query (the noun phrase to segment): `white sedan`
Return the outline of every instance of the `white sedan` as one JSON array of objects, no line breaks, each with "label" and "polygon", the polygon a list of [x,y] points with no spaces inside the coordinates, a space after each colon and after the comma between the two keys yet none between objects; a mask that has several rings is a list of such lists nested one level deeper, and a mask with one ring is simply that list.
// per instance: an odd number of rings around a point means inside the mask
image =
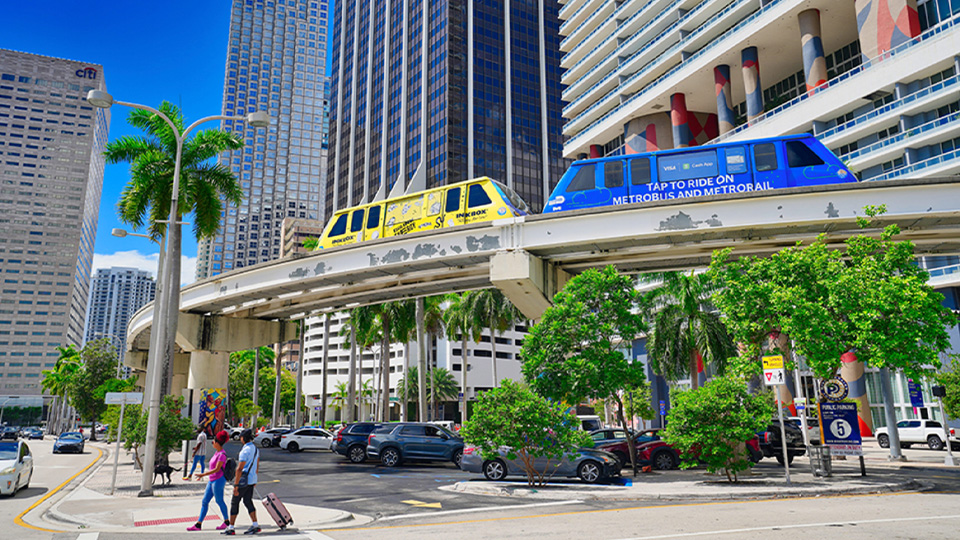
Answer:
[{"label": "white sedan", "polygon": [[0,441],[0,495],[14,495],[18,490],[29,486],[33,470],[33,458],[26,443],[22,441]]},{"label": "white sedan", "polygon": [[291,427],[276,427],[260,433],[254,438],[253,442],[258,446],[265,448],[273,446],[274,439],[275,437],[291,431]]},{"label": "white sedan", "polygon": [[330,449],[333,441],[333,436],[325,430],[313,427],[303,427],[292,432],[281,435],[280,443],[280,447],[291,452],[296,452],[311,449]]}]

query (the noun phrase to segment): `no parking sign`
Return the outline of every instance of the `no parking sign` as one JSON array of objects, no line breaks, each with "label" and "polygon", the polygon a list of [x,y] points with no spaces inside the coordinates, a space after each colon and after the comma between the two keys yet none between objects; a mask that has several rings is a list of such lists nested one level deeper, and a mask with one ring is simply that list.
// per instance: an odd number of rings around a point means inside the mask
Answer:
[{"label": "no parking sign", "polygon": [[819,403],[821,438],[822,444],[829,446],[833,455],[862,456],[862,442],[857,411],[857,405],[853,403]]}]

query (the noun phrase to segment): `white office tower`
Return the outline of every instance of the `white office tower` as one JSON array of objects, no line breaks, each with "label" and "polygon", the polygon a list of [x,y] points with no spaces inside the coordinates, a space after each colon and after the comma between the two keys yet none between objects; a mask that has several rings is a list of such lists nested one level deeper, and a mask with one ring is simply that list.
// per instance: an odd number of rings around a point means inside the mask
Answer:
[{"label": "white office tower", "polygon": [[[130,317],[146,304],[154,300],[156,289],[156,283],[150,272],[134,268],[113,267],[98,269],[94,275],[91,284],[84,333],[84,343],[104,338],[110,339],[116,348],[122,362],[126,342],[127,328]],[[125,372],[129,373],[129,367],[124,367]]]},{"label": "white office tower", "polygon": [[0,271],[3,281],[0,293],[0,395],[40,395],[41,370],[52,367],[58,356],[55,346],[81,343],[104,172],[103,151],[108,138],[109,110],[94,108],[84,100],[89,89],[107,90],[101,65],[0,49],[0,232]]},{"label": "white office tower", "polygon": [[327,32],[327,0],[233,0],[226,60],[222,114],[242,116],[257,111],[267,111],[272,118],[269,128],[252,128],[243,121],[223,121],[222,128],[242,136],[244,148],[221,155],[221,163],[230,167],[242,184],[244,197],[240,207],[227,207],[222,229],[215,237],[201,240],[198,251],[197,279],[202,279],[234,269],[279,258],[281,254],[281,221],[288,217],[322,220],[322,191],[326,172],[325,75]]}]

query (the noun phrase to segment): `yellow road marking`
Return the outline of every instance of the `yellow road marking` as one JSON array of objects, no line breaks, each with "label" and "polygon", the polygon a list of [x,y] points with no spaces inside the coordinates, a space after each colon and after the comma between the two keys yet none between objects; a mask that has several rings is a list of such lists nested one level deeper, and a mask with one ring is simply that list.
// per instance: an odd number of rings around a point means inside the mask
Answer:
[{"label": "yellow road marking", "polygon": [[[518,516],[442,522],[374,527],[345,528],[335,529],[322,529],[322,531],[335,532],[366,530],[376,530],[423,527],[445,525],[454,525],[500,521],[543,518],[549,517],[640,510],[652,510],[666,508],[674,508],[704,506],[746,504],[766,502],[779,502],[787,499],[764,499],[762,500],[736,501],[718,501],[702,503],[686,503],[619,508],[564,512],[523,516]],[[843,498],[893,496],[911,494],[916,494],[909,492],[895,493],[861,494],[803,497],[790,499],[791,501],[804,500],[821,500],[829,498]],[[498,507],[491,507],[490,510],[495,511]]]},{"label": "yellow road marking", "polygon": [[59,485],[22,512],[15,518],[14,522],[18,525],[31,529],[40,531],[56,533],[69,532],[63,531],[47,529],[34,526],[23,521],[22,517],[31,511],[68,484],[78,476],[86,471],[100,460],[103,453],[102,449],[98,449],[99,454],[92,462]]},{"label": "yellow road marking", "polygon": [[442,507],[440,502],[431,503],[427,503],[422,501],[414,500],[406,500],[400,502],[411,505],[415,507],[430,508],[434,508],[438,509]]}]

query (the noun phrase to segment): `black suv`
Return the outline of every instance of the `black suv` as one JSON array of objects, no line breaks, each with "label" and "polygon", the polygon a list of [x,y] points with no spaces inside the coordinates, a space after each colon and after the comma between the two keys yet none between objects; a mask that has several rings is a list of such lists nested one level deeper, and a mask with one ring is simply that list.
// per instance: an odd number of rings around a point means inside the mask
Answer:
[{"label": "black suv", "polygon": [[[780,425],[778,418],[770,422],[766,432],[759,434],[759,447],[765,457],[775,457],[782,466],[784,461],[781,438]],[[806,451],[803,435],[801,430],[788,422],[785,422],[785,430],[787,446],[787,462],[792,464],[794,457],[804,455]]]},{"label": "black suv", "polygon": [[338,433],[331,447],[333,451],[347,457],[352,463],[361,463],[367,459],[366,449],[369,435],[377,428],[384,424],[380,423],[367,422],[358,422],[347,426]]}]

